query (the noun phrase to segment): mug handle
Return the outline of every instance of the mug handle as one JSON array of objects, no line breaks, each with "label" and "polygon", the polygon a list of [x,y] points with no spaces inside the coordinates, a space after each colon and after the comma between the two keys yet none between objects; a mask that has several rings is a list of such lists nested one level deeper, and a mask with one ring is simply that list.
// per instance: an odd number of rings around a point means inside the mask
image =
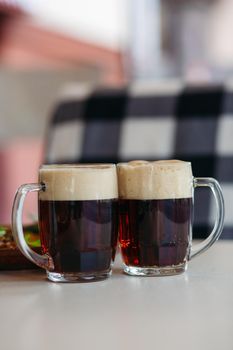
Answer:
[{"label": "mug handle", "polygon": [[208,237],[202,242],[197,244],[193,247],[191,247],[190,256],[189,255],[189,260],[198,255],[202,253],[212,246],[214,243],[219,237],[223,229],[224,223],[225,210],[224,205],[224,200],[221,188],[218,182],[218,181],[213,178],[194,178],[193,182],[194,186],[194,189],[198,187],[209,187],[211,190],[214,196],[216,205],[216,217],[214,227],[212,231]]},{"label": "mug handle", "polygon": [[15,196],[13,205],[12,214],[12,233],[15,241],[22,254],[32,262],[41,267],[49,271],[54,270],[54,264],[52,258],[47,254],[41,255],[35,252],[30,248],[26,242],[24,235],[22,221],[23,206],[27,194],[31,192],[37,192],[45,190],[45,184],[25,184],[20,186]]}]

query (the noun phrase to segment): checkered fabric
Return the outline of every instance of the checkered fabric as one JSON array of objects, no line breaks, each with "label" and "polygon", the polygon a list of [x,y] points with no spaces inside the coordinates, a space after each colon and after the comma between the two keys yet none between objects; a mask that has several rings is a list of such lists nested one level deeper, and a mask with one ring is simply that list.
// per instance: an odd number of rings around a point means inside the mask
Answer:
[{"label": "checkered fabric", "polygon": [[[46,159],[46,163],[105,162],[118,162],[139,159],[153,160],[174,158],[191,161],[195,177],[215,177],[221,184],[225,198],[226,210],[225,227],[221,238],[233,238],[233,86],[206,86],[184,87],[179,84],[155,85],[144,85],[140,84],[120,89],[99,89],[95,91],[87,91],[80,93],[80,87],[77,94],[73,93],[60,100],[52,116],[48,129]],[[215,214],[215,203],[209,190],[201,188],[195,191],[195,213],[194,238],[202,238],[209,234],[214,222]]]}]

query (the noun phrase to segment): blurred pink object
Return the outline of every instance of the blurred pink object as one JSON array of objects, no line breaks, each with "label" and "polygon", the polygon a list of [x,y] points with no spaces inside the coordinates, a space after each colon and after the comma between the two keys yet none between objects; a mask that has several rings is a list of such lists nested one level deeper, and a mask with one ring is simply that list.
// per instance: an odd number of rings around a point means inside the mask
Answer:
[{"label": "blurred pink object", "polygon": [[[38,170],[43,158],[43,143],[41,139],[25,138],[12,141],[4,146],[0,149],[0,196],[1,200],[0,207],[0,224],[10,224],[11,220],[11,212],[14,196],[17,189],[21,184],[26,183],[37,182]],[[24,219],[24,223],[30,223],[37,219],[37,204],[36,195],[28,197],[25,203]]]}]

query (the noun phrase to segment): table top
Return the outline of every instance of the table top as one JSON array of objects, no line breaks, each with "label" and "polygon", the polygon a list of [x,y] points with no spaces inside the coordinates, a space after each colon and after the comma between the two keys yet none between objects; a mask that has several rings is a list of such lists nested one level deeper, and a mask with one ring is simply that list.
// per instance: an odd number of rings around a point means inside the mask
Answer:
[{"label": "table top", "polygon": [[190,349],[233,350],[233,241],[219,241],[206,252],[189,262],[188,270],[184,274],[167,277],[135,277],[124,275],[122,271],[120,258],[118,257],[113,270],[113,274],[110,279],[98,282],[81,284],[60,284],[47,281],[44,273],[40,271],[0,272],[0,307],[1,313],[0,342],[2,350],[37,350],[69,349],[114,349]]}]

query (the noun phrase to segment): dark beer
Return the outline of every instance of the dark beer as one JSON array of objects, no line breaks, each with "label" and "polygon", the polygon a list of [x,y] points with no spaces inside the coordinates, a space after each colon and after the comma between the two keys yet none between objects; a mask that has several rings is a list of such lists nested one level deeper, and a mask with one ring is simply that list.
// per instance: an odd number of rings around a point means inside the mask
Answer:
[{"label": "dark beer", "polygon": [[54,265],[54,272],[63,273],[69,272],[88,273],[102,271],[108,271],[115,256],[117,241],[118,229],[117,225],[118,215],[118,201],[116,200],[97,200],[75,201],[39,201],[39,219],[41,235],[41,240],[43,252],[48,254],[52,257]]},{"label": "dark beer", "polygon": [[124,271],[132,275],[155,275],[176,274],[184,271],[189,256],[192,225],[192,213],[193,207],[192,196],[193,180],[191,167],[191,163],[175,160],[149,162],[145,161],[134,161],[127,163],[122,163],[118,164],[119,204],[119,216],[120,220],[119,227],[120,243],[122,256],[124,263]]},{"label": "dark beer", "polygon": [[39,220],[43,253],[48,255],[51,259],[52,268],[47,272],[48,278],[54,281],[77,281],[96,280],[107,278],[111,273],[111,267],[115,256],[118,234],[118,193],[116,167],[111,164],[93,164],[91,165],[59,165],[43,166],[40,170],[40,182],[44,184],[44,191],[40,191],[39,196]]},{"label": "dark beer", "polygon": [[126,265],[138,267],[146,267],[155,266],[162,267],[182,264],[186,261],[191,237],[192,214],[193,208],[192,198],[185,198],[181,199],[149,200],[120,200],[119,207],[120,219],[119,236],[122,255]]}]

